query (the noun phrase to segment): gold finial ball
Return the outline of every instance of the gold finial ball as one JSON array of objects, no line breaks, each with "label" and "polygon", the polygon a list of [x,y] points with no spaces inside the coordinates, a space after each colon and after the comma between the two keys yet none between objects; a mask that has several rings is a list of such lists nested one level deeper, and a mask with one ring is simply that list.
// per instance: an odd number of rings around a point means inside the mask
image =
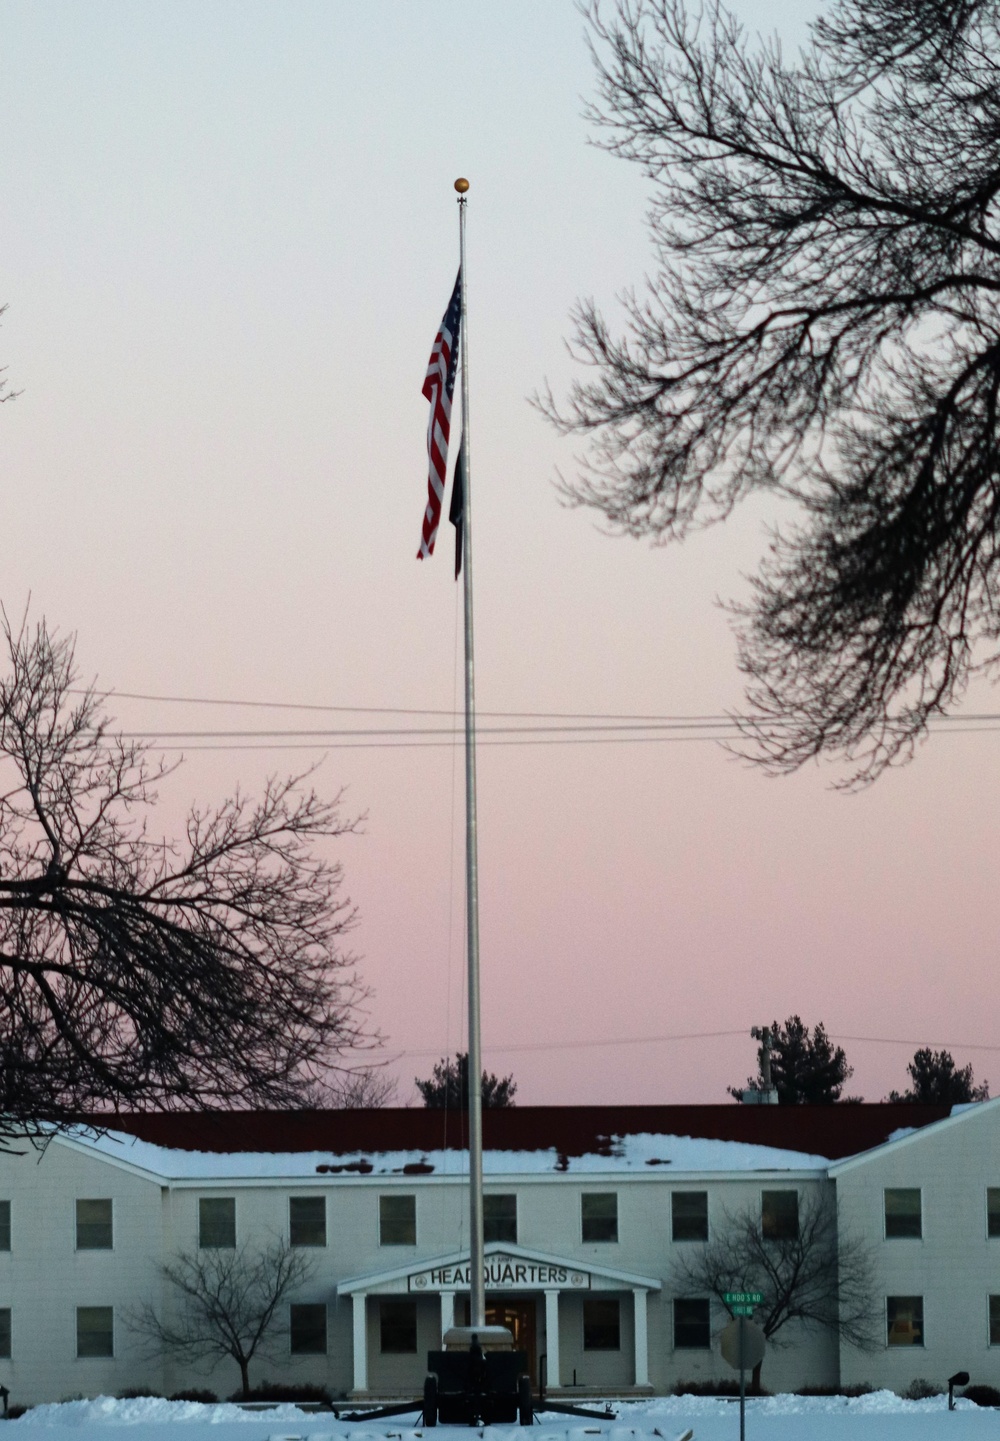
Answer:
[{"label": "gold finial ball", "polygon": [[464,194],[470,189],[470,182],[465,178],[460,177],[454,181],[454,189],[460,194]]}]

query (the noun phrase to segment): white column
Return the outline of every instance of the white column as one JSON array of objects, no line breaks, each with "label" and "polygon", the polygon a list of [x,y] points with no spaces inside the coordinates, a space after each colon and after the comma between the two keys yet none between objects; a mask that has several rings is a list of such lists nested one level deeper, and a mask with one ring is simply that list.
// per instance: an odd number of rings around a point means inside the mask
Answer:
[{"label": "white column", "polygon": [[645,1386],[649,1384],[648,1360],[647,1293],[645,1289],[637,1288],[633,1290],[634,1309],[635,1386]]},{"label": "white column", "polygon": [[442,1348],[444,1344],[444,1339],[447,1331],[455,1325],[455,1293],[451,1291],[442,1291],[440,1295],[441,1315],[441,1330]]},{"label": "white column", "polygon": [[558,1388],[561,1384],[560,1363],[559,1319],[559,1290],[545,1290],[545,1299],[547,1374],[547,1385]]},{"label": "white column", "polygon": [[352,1297],[353,1307],[353,1388],[356,1393],[365,1393],[368,1389],[367,1344],[366,1308],[367,1296],[363,1293],[354,1293]]}]

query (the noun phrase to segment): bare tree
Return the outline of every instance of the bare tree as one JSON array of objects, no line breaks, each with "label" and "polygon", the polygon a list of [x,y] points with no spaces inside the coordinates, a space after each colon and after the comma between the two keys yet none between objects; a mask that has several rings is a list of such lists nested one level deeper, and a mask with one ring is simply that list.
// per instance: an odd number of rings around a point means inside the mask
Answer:
[{"label": "bare tree", "polygon": [[280,1238],[261,1251],[243,1247],[182,1253],[161,1268],[171,1295],[162,1314],[148,1303],[126,1314],[127,1324],[156,1354],[164,1349],[208,1370],[221,1359],[231,1358],[239,1367],[243,1397],[250,1393],[249,1366],[256,1355],[266,1352],[288,1333],[280,1309],[288,1296],[309,1278],[314,1268],[309,1258]]},{"label": "bare tree", "polygon": [[80,1112],[187,1106],[291,1106],[301,1101],[317,1073],[364,1039],[357,1007],[365,993],[339,943],[354,919],[350,902],[338,898],[342,871],[313,848],[354,828],[334,802],[322,801],[303,776],[269,781],[256,802],[238,792],[214,808],[191,807],[183,840],[158,839],[150,829],[157,785],[170,771],[141,744],[114,731],[104,709],[106,697],[92,686],[78,685],[73,640],[50,633],[45,623],[15,631],[3,617],[11,670],[0,687],[0,1135],[71,1122]]},{"label": "bare tree", "polygon": [[750,493],[763,490],[790,502],[740,620],[740,663],[748,679],[748,753],[775,772],[787,771],[825,753],[847,762],[845,785],[870,780],[895,758],[906,758],[931,718],[952,706],[977,667],[995,672],[1000,656],[1000,216],[1000,0],[840,0],[814,25],[803,53],[789,60],[776,40],[754,43],[716,0],[688,12],[682,0],[599,0],[588,8],[600,95],[590,112],[599,145],[638,166],[651,183],[650,228],[657,267],[645,294],[625,296],[626,325],[620,338],[591,301],[577,308],[576,349],[594,377],[575,386],[565,407],[542,401],[557,425],[590,438],[590,461],[566,491],[573,501],[595,507],[620,531],[669,541],[726,516]]},{"label": "bare tree", "polygon": [[[806,1328],[831,1330],[849,1344],[868,1351],[877,1344],[877,1326],[881,1314],[874,1291],[874,1256],[868,1244],[839,1226],[836,1201],[820,1195],[799,1195],[795,1217],[782,1216],[774,1234],[768,1236],[760,1210],[750,1208],[726,1214],[724,1221],[704,1246],[683,1246],[672,1269],[671,1284],[676,1295],[715,1295],[722,1303],[725,1292],[759,1290],[764,1300],[753,1316],[769,1341],[776,1346],[795,1344],[784,1329],[793,1321]],[[753,1388],[759,1392],[761,1365],[753,1373]]]},{"label": "bare tree", "polygon": [[397,1095],[397,1080],[380,1064],[353,1068],[338,1072],[314,1092],[314,1105],[336,1109],[382,1109],[395,1103]]}]

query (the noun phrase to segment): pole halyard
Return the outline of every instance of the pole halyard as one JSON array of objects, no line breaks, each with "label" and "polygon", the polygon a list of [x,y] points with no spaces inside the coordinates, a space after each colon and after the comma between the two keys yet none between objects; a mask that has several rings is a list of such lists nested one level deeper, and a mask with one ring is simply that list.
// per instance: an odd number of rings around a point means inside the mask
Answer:
[{"label": "pole halyard", "polygon": [[464,592],[466,828],[466,888],[468,972],[468,1087],[470,1230],[470,1324],[473,1329],[485,1326],[485,1275],[482,1164],[482,1052],[481,1041],[475,733],[475,690],[473,628],[473,573],[469,385],[469,351],[467,310],[468,278],[466,258],[466,197],[469,182],[462,180],[454,182],[459,195],[460,264],[462,277],[460,332],[461,391],[463,428],[461,452],[464,464],[463,547]]}]

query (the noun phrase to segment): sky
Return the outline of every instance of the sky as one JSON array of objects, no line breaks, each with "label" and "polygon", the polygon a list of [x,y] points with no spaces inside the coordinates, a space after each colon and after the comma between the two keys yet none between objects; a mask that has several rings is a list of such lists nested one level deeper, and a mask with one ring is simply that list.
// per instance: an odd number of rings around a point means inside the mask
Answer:
[{"label": "sky", "polygon": [[[403,1104],[417,1101],[412,1079],[464,1044],[461,750],[451,739],[369,733],[444,727],[460,695],[459,602],[448,535],[431,561],[415,561],[426,488],[424,367],[458,267],[454,178],[469,176],[468,262],[477,693],[484,728],[508,714],[714,717],[740,705],[735,645],[719,600],[740,596],[766,542],[767,511],[749,506],[727,525],[670,549],[609,537],[593,515],[561,504],[555,475],[574,472],[574,451],[529,404],[544,383],[563,395],[577,370],[565,347],[575,299],[593,295],[614,317],[620,293],[650,266],[643,176],[590,145],[582,107],[594,88],[581,15],[569,0],[390,0],[263,3],[253,0],[0,2],[0,359],[18,399],[0,408],[0,601],[77,635],[80,670],[111,690],[122,727],[183,748],[186,763],[161,793],[164,824],[179,826],[186,805],[317,764],[316,785],[365,823],[333,848],[359,919],[350,941],[371,994],[368,1021]],[[848,1090],[873,1101],[906,1084],[905,1065],[919,1044],[945,1045],[1000,1090],[996,1020],[998,732],[953,728],[861,796],[833,792],[828,769],[770,780],[705,739],[595,740],[580,734],[479,746],[479,845],[484,1054],[488,1069],[515,1075],[521,1104],[719,1102],[755,1068],[750,1027],[797,1013],[841,1041],[856,1071]],[[798,43],[807,7],[743,0],[745,24]],[[985,684],[966,700],[967,712],[1000,708]],[[285,731],[370,732],[289,738]]]}]

